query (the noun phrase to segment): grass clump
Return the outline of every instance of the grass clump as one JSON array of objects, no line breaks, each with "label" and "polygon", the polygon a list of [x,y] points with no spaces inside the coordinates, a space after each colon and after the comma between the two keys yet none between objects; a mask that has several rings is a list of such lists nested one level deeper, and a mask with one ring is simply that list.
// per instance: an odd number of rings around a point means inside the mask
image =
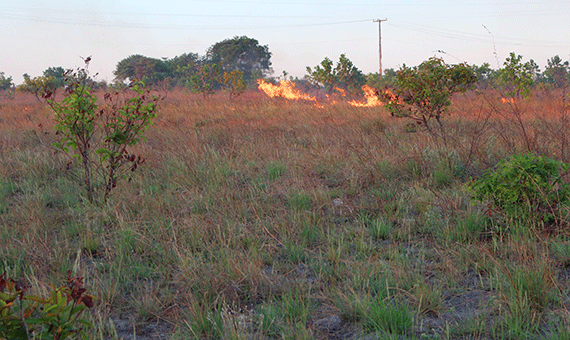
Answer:
[{"label": "grass clump", "polygon": [[407,334],[410,330],[414,321],[413,314],[408,307],[392,300],[374,299],[368,301],[366,308],[366,313],[363,322],[364,329],[371,332],[376,332],[403,335]]}]

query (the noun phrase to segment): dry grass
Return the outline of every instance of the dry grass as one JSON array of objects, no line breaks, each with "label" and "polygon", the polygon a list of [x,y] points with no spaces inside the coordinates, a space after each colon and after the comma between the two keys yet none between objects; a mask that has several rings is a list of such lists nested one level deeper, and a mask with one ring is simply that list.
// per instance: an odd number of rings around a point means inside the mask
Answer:
[{"label": "dry grass", "polygon": [[91,338],[168,338],[357,338],[369,332],[393,332],[412,338],[536,338],[568,335],[568,293],[568,231],[562,224],[548,233],[520,235],[494,233],[484,208],[471,205],[463,184],[509,155],[532,150],[568,163],[568,112],[557,94],[537,94],[527,102],[506,105],[491,93],[458,95],[445,122],[447,139],[416,130],[408,121],[391,117],[383,108],[355,108],[343,102],[318,108],[312,103],[272,99],[251,91],[231,101],[221,94],[207,99],[183,92],[171,92],[160,107],[157,119],[137,149],[148,161],[129,180],[120,183],[106,206],[91,206],[84,197],[75,167],[66,168],[67,162],[50,148],[50,111],[22,93],[0,103],[0,264],[9,276],[26,280],[40,292],[48,283],[59,284],[69,269],[85,277],[86,287],[99,299],[91,315],[97,326]]}]

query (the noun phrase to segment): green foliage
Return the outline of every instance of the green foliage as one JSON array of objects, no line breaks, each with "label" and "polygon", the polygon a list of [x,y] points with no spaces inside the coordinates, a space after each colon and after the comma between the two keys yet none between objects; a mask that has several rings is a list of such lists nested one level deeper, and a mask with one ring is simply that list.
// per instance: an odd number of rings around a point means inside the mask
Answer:
[{"label": "green foliage", "polygon": [[557,55],[547,60],[547,66],[544,72],[545,81],[550,84],[556,88],[563,88],[567,86],[569,80],[570,70],[570,64],[568,61],[562,62],[562,59]]},{"label": "green foliage", "polygon": [[323,86],[328,93],[331,93],[336,88],[340,88],[349,92],[350,93],[354,93],[358,92],[367,80],[363,73],[357,68],[353,64],[346,56],[346,55],[342,53],[336,66],[334,66],[332,60],[327,57],[318,65],[313,69],[310,67],[306,67],[310,84]]},{"label": "green foliage", "polygon": [[492,84],[496,77],[496,71],[491,68],[489,63],[483,63],[481,66],[471,65],[471,68],[475,74],[477,78],[477,86],[480,88],[485,89]]},{"label": "green foliage", "polygon": [[223,77],[223,83],[229,93],[230,99],[234,98],[240,95],[245,91],[246,85],[243,79],[243,71],[235,70],[230,72],[224,72]]},{"label": "green foliage", "polygon": [[366,76],[366,85],[373,88],[377,89],[387,87],[393,87],[396,83],[396,72],[393,68],[389,68],[384,70],[384,74],[380,77],[379,73],[371,73]]},{"label": "green foliage", "polygon": [[547,224],[558,221],[561,211],[569,201],[570,195],[570,185],[563,182],[562,175],[570,169],[570,165],[542,156],[537,156],[530,153],[513,156],[509,159],[502,160],[495,168],[487,170],[482,178],[475,180],[468,187],[474,194],[473,200],[481,202],[489,202],[490,206],[502,214],[508,221],[513,222],[517,225],[528,225],[528,223],[540,223]]},{"label": "green foliage", "polygon": [[192,75],[187,82],[187,86],[195,93],[202,93],[204,97],[210,94],[214,94],[214,89],[220,84],[221,80],[221,70],[218,64],[205,64],[199,69],[196,74]]},{"label": "green foliage", "polygon": [[10,89],[13,85],[12,80],[13,80],[11,76],[9,77],[5,77],[5,73],[4,72],[0,72],[0,91],[2,90],[6,90]]},{"label": "green foliage", "polygon": [[261,46],[257,40],[246,36],[236,37],[231,39],[227,39],[217,43],[210,47],[207,52],[207,61],[214,64],[221,65],[221,71],[226,72],[230,72],[236,70],[243,72],[243,79],[246,84],[252,84],[258,79],[267,76],[272,72],[270,59],[272,55],[267,45]]},{"label": "green foliage", "polygon": [[72,162],[78,159],[84,171],[84,181],[89,201],[94,201],[94,191],[93,178],[95,170],[104,184],[104,201],[106,202],[111,190],[116,187],[118,179],[125,176],[126,172],[136,170],[138,166],[144,162],[142,158],[128,152],[127,148],[136,145],[143,137],[144,131],[150,126],[155,115],[156,106],[159,98],[155,96],[151,96],[148,90],[143,90],[139,84],[133,84],[124,92],[106,93],[104,97],[105,105],[99,107],[92,88],[93,84],[89,77],[86,68],[77,71],[68,73],[66,80],[67,85],[63,100],[57,102],[50,96],[46,96],[47,102],[55,113],[55,128],[60,139],[52,145],[71,158]]},{"label": "green foliage", "polygon": [[396,86],[392,94],[386,93],[380,94],[386,103],[386,107],[394,116],[410,118],[423,125],[431,132],[432,130],[429,124],[431,119],[435,119],[442,128],[441,118],[451,104],[451,96],[457,92],[464,92],[471,88],[477,79],[471,67],[466,64],[448,65],[440,58],[433,57],[418,66],[411,68],[404,65],[397,73]]},{"label": "green foliage", "polygon": [[166,68],[167,71],[165,81],[173,85],[185,86],[186,83],[197,71],[201,62],[200,57],[195,53],[186,53],[168,60],[165,60]]},{"label": "green foliage", "polygon": [[526,98],[530,96],[531,92],[531,88],[534,82],[534,78],[538,72],[538,68],[532,59],[526,63],[522,63],[522,56],[511,52],[504,63],[504,67],[498,71],[498,83],[507,90],[506,95],[513,97],[522,97]]},{"label": "green foliage", "polygon": [[162,80],[165,78],[166,66],[163,60],[151,58],[140,55],[132,55],[122,60],[117,64],[116,69],[113,73],[118,81],[131,80],[129,81],[141,80],[146,76],[153,82]]},{"label": "green foliage", "polygon": [[50,67],[43,72],[43,76],[47,78],[53,78],[54,81],[56,85],[56,87],[60,87],[64,85],[66,70],[61,67]]},{"label": "green foliage", "polygon": [[50,98],[55,96],[56,91],[58,87],[58,83],[56,79],[50,76],[43,76],[31,78],[28,74],[24,74],[24,83],[18,86],[17,90],[21,92],[25,92],[33,94],[38,100]]},{"label": "green foliage", "polygon": [[67,285],[57,288],[51,286],[51,292],[50,297],[46,299],[36,296],[26,294],[26,287],[22,284],[11,279],[6,279],[0,274],[0,339],[47,339],[62,340],[78,335],[86,339],[85,327],[92,328],[93,326],[86,320],[81,318],[84,311],[93,306],[93,297],[85,292],[82,277],[72,277],[68,274]]},{"label": "green foliage", "polygon": [[[200,56],[196,53],[185,53],[170,59],[164,58],[160,59],[148,57],[139,54],[129,56],[118,63],[114,72],[117,81],[122,82],[126,80],[132,81],[145,79],[145,85],[152,85],[160,84],[168,87],[176,85],[185,86],[200,79],[204,72],[203,67],[212,68],[213,64],[217,65],[220,80],[211,89],[219,88],[223,81],[221,76],[226,72],[234,77],[234,71],[242,72],[241,77],[245,85],[254,83],[257,79],[268,75],[272,72],[270,59],[271,55],[267,46],[260,46],[257,40],[243,36],[218,42],[209,48],[205,56]],[[236,78],[235,87],[239,94],[240,82]],[[201,89],[197,92],[204,93]]]}]

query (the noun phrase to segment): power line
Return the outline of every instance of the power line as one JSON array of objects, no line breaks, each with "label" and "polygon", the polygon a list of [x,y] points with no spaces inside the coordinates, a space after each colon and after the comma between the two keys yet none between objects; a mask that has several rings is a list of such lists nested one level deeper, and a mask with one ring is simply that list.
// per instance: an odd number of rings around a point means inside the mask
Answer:
[{"label": "power line", "polygon": [[[83,20],[79,21],[67,18],[48,18],[39,16],[8,14],[4,14],[0,13],[0,17],[8,19],[30,21],[51,23],[84,26],[109,27],[139,28],[171,29],[261,29],[282,28],[323,26],[347,24],[353,23],[370,21],[370,19],[353,20],[303,24],[266,25],[260,26],[224,26],[202,25],[184,25],[162,24],[125,23],[123,22],[97,21],[87,21]],[[229,16],[220,15],[216,17],[227,17]]]},{"label": "power line", "polygon": [[[387,25],[399,28],[407,29],[413,31],[454,39],[478,42],[488,42],[489,38],[488,35],[482,34],[459,31],[411,23],[401,22],[395,24],[392,22],[387,24]],[[528,45],[542,47],[546,46],[549,47],[566,47],[569,42],[559,41],[555,41],[537,40],[521,38],[512,38],[495,36],[496,41],[509,44]]]},{"label": "power line", "polygon": [[[160,13],[138,12],[106,12],[96,11],[96,13],[103,15],[114,15],[143,16],[168,17],[194,17],[217,18],[253,18],[276,19],[287,19],[310,18],[322,18],[322,15],[253,15],[249,14],[245,15],[229,14],[212,14],[180,13]],[[42,11],[42,13],[49,12],[55,12],[60,14],[71,13],[86,13],[86,10],[64,10],[36,8],[32,9],[20,9],[12,8],[17,12],[28,12],[32,10]]]}]

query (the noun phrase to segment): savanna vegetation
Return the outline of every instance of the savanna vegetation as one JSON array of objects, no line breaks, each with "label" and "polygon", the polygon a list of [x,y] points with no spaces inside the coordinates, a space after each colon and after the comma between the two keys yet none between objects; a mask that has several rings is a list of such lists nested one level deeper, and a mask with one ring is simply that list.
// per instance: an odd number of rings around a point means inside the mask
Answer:
[{"label": "savanna vegetation", "polygon": [[[62,88],[44,82],[55,77],[29,78],[18,93],[0,100],[0,338],[184,339],[569,339],[570,273],[569,195],[570,127],[567,84],[568,64],[552,57],[552,66],[539,77],[535,67],[512,53],[499,71],[465,65],[448,65],[435,57],[420,65],[389,72],[391,96],[377,89],[386,106],[357,107],[344,100],[319,102],[270,98],[257,90],[200,92],[181,87],[149,89],[136,81],[126,88],[99,89],[82,70],[66,72]],[[325,86],[328,66],[332,89],[347,80],[346,73],[363,78],[344,55],[335,70],[330,59],[310,70],[313,81]],[[218,68],[220,72],[247,71]]]}]

